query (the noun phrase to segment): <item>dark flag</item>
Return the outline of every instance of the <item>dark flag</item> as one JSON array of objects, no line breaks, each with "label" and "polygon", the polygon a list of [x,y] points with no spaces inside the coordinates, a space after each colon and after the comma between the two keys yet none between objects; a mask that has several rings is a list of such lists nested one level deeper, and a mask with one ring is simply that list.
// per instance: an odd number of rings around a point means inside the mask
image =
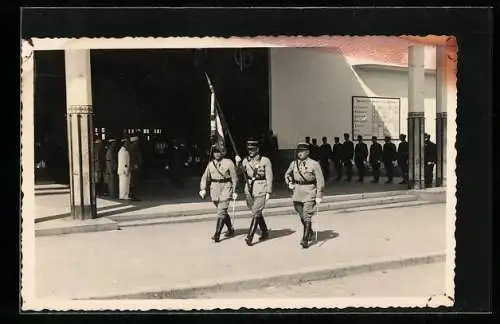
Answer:
[{"label": "dark flag", "polygon": [[221,121],[220,113],[220,109],[216,98],[214,89],[208,75],[206,75],[207,79],[210,89],[211,94],[210,101],[210,140],[212,145],[216,145],[220,147],[225,147],[225,131],[223,125]]}]

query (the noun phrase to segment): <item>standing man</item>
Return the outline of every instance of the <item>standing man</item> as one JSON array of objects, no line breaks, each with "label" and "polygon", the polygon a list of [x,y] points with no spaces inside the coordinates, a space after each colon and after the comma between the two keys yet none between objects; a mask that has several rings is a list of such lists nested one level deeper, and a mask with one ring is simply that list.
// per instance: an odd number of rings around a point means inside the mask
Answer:
[{"label": "standing man", "polygon": [[303,225],[303,237],[301,242],[302,248],[308,248],[311,240],[313,232],[311,224],[311,219],[315,211],[315,206],[322,201],[324,186],[324,178],[319,163],[309,158],[309,146],[305,143],[299,143],[297,147],[297,159],[291,162],[285,174],[285,181],[289,189],[293,191],[293,198],[294,208],[298,214]]},{"label": "standing man", "polygon": [[320,148],[317,143],[317,139],[313,137],[310,152],[310,158],[316,161],[319,161],[320,159]]},{"label": "standing man", "polygon": [[407,141],[406,140],[406,135],[404,134],[400,134],[400,142],[398,146],[398,150],[397,155],[398,155],[397,162],[399,167],[401,171],[402,177],[403,178],[400,184],[407,184],[408,182],[408,175],[409,163],[408,165],[409,157],[409,145]]},{"label": "standing man", "polygon": [[331,145],[327,142],[327,137],[322,137],[322,144],[320,147],[320,162],[321,168],[325,178],[325,183],[328,181],[330,173],[329,162],[332,156],[332,149]]},{"label": "standing man", "polygon": [[387,175],[388,179],[385,184],[388,184],[393,183],[394,171],[394,164],[397,158],[397,153],[395,144],[391,142],[391,137],[389,136],[385,136],[385,143],[383,147],[382,156],[382,158]]},{"label": "standing man", "polygon": [[259,242],[268,238],[269,232],[264,218],[262,213],[266,203],[269,199],[272,192],[273,177],[272,166],[270,159],[259,154],[259,145],[258,141],[248,140],[247,145],[248,155],[242,162],[239,156],[235,156],[237,168],[245,173],[248,180],[245,186],[246,203],[252,214],[252,219],[248,234],[245,240],[247,245],[251,247],[252,241],[258,225],[261,230],[261,234]]},{"label": "standing man", "polygon": [[357,138],[358,142],[355,147],[354,162],[355,160],[356,167],[358,171],[358,176],[359,178],[357,182],[363,183],[365,172],[365,164],[367,160],[368,156],[368,149],[367,144],[363,142],[363,137],[359,134]]},{"label": "standing man", "polygon": [[370,147],[369,154],[369,162],[371,166],[373,175],[373,179],[370,183],[377,183],[379,182],[380,174],[380,170],[382,155],[382,145],[378,143],[377,136],[372,136],[372,143]]},{"label": "standing man", "polygon": [[118,198],[118,176],[117,172],[118,166],[118,161],[117,156],[118,152],[117,147],[117,143],[115,139],[110,139],[108,147],[106,153],[106,176],[108,188],[108,195],[112,198]]},{"label": "standing man", "polygon": [[226,152],[224,147],[220,146],[213,146],[213,160],[210,161],[203,174],[200,183],[200,190],[199,194],[202,199],[205,198],[207,187],[210,186],[210,196],[217,210],[217,217],[216,229],[212,239],[215,243],[220,241],[220,235],[224,226],[227,225],[228,229],[225,237],[229,237],[234,234],[234,230],[232,226],[228,210],[230,199],[236,200],[237,196],[236,189],[238,180],[235,165],[231,160],[224,157]]},{"label": "standing man", "polygon": [[345,166],[347,175],[346,181],[351,183],[352,177],[353,162],[352,161],[354,157],[354,145],[352,141],[351,142],[350,137],[348,133],[344,133],[344,144],[343,142],[342,147],[343,165]]},{"label": "standing man", "polygon": [[137,194],[138,183],[139,181],[142,164],[142,157],[140,145],[138,136],[134,136],[130,138],[130,147],[129,151],[130,157],[130,196],[132,200],[138,201]]},{"label": "standing man", "polygon": [[94,142],[94,177],[96,192],[96,196],[100,196],[104,195],[104,182],[105,160],[105,150],[104,143],[98,137]]},{"label": "standing man", "polygon": [[129,145],[128,139],[122,139],[122,146],[118,153],[118,163],[117,172],[119,179],[119,199],[124,200],[130,200],[129,192],[130,188],[130,157],[128,149]]},{"label": "standing man", "polygon": [[433,182],[433,174],[434,166],[437,162],[437,148],[436,144],[430,141],[430,135],[426,133],[424,135],[424,164],[425,162],[424,171],[425,187],[431,187]]},{"label": "standing man", "polygon": [[332,150],[332,158],[335,168],[337,176],[336,175],[336,180],[339,181],[342,179],[342,145],[340,141],[339,137],[334,137],[334,144]]}]

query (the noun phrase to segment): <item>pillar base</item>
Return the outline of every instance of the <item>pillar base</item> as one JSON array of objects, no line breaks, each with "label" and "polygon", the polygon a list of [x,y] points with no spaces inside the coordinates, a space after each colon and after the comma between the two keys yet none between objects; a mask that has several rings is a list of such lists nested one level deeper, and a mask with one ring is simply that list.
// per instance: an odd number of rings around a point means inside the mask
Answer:
[{"label": "pillar base", "polygon": [[89,205],[85,206],[72,206],[71,211],[71,216],[73,219],[82,220],[93,219],[97,217],[97,209],[95,205]]},{"label": "pillar base", "polygon": [[437,153],[436,176],[436,187],[446,186],[445,180],[446,174],[446,146],[447,141],[446,137],[447,129],[447,112],[438,112],[436,115],[436,139]]},{"label": "pillar base", "polygon": [[408,189],[425,189],[424,170],[424,144],[425,122],[424,112],[408,112],[408,132],[409,154],[409,174]]}]

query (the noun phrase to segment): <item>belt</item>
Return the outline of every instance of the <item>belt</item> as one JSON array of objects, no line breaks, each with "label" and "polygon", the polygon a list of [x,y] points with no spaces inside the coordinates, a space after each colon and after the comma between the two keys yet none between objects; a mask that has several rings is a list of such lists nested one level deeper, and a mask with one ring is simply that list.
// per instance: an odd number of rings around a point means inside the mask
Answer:
[{"label": "belt", "polygon": [[307,185],[316,184],[316,182],[314,181],[294,181],[295,184],[303,185]]},{"label": "belt", "polygon": [[210,181],[214,182],[221,183],[231,182],[231,179],[230,178],[227,178],[223,179],[213,179]]},{"label": "belt", "polygon": [[266,178],[263,178],[260,177],[256,178],[250,178],[250,180],[255,181],[259,181],[266,180]]}]

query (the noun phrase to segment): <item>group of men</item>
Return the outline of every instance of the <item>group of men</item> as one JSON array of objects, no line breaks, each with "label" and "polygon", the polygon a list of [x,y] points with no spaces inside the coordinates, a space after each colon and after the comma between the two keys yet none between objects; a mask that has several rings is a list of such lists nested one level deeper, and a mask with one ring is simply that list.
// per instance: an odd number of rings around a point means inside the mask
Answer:
[{"label": "group of men", "polygon": [[[224,236],[229,237],[234,236],[234,231],[228,211],[231,200],[235,203],[238,196],[236,189],[241,175],[245,181],[244,189],[247,207],[252,212],[252,220],[245,241],[248,246],[252,246],[255,233],[259,227],[261,234],[258,240],[262,241],[269,238],[269,230],[265,221],[263,213],[266,203],[270,199],[273,189],[273,172],[271,159],[260,154],[258,141],[248,140],[247,145],[248,154],[243,160],[239,155],[235,157],[236,164],[230,159],[225,157],[226,151],[223,146],[213,146],[213,158],[205,169],[200,182],[200,197],[204,199],[209,188],[212,201],[217,209],[217,219],[215,232],[212,238],[215,242],[219,242],[221,233],[225,225],[228,229]],[[308,248],[313,236],[313,232],[311,224],[311,219],[315,212],[315,207],[321,202],[324,186],[324,177],[319,163],[309,157],[309,145],[301,142],[297,147],[297,159],[291,162],[285,174],[285,183],[293,193],[292,197],[294,208],[300,218],[303,228],[303,235],[300,243],[303,248]]]},{"label": "group of men", "polygon": [[107,140],[107,145],[100,139],[97,138],[94,142],[94,178],[97,196],[108,196],[111,198],[123,200],[138,200],[137,193],[140,173],[142,165],[142,157],[139,145],[139,137],[137,136],[123,138],[120,146],[114,138]]},{"label": "group of men", "polygon": [[[332,161],[336,171],[336,180],[341,180],[345,169],[346,177],[345,181],[351,182],[353,174],[353,167],[356,167],[358,175],[358,182],[363,182],[368,170],[371,169],[373,178],[371,183],[378,183],[380,180],[380,172],[382,163],[386,172],[387,179],[386,184],[393,183],[395,167],[399,167],[402,177],[400,184],[407,184],[409,180],[409,145],[404,134],[400,134],[399,138],[400,142],[397,149],[390,136],[385,136],[383,146],[378,141],[377,136],[372,136],[370,149],[361,135],[357,135],[357,142],[355,145],[350,139],[350,134],[344,133],[344,142],[340,143],[339,137],[335,137],[333,148],[327,141],[326,137],[321,138],[323,142],[321,146],[317,145],[316,138],[310,143],[310,137],[306,137],[306,143],[309,147],[311,154],[311,158],[319,162],[326,182],[329,179],[330,173],[329,161]],[[432,185],[434,165],[436,164],[437,160],[436,144],[430,141],[430,135],[426,133],[424,136],[425,184],[427,188]]]}]

